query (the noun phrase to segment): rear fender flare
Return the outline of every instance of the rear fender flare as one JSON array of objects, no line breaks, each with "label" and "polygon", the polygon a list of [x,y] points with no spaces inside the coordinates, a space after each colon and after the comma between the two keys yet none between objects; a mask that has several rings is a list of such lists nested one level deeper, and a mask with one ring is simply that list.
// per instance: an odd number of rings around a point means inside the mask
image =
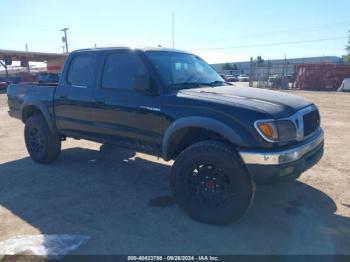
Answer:
[{"label": "rear fender flare", "polygon": [[40,110],[46,121],[50,130],[53,132],[57,132],[57,129],[55,123],[50,114],[47,108],[42,102],[28,100],[24,102],[23,103],[21,106],[21,110],[22,122],[24,122],[24,113],[27,107],[28,108],[30,106],[36,107],[39,111]]}]

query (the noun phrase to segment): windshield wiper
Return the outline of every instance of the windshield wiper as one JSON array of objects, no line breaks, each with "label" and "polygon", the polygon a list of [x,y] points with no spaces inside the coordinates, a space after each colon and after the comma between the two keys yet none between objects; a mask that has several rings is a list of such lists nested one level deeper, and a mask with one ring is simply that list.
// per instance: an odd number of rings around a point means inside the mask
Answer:
[{"label": "windshield wiper", "polygon": [[226,82],[220,81],[214,81],[212,82],[207,83],[193,82],[185,82],[173,84],[170,86],[176,87],[180,89],[191,88],[197,87],[204,86],[214,87],[226,84],[231,85],[231,84]]},{"label": "windshield wiper", "polygon": [[216,86],[225,85],[223,84],[232,85],[230,83],[223,81],[215,81],[208,83],[206,85],[212,86]]},{"label": "windshield wiper", "polygon": [[191,82],[183,82],[179,83],[171,84],[171,86],[181,89],[188,88],[198,87],[202,84],[201,83]]}]

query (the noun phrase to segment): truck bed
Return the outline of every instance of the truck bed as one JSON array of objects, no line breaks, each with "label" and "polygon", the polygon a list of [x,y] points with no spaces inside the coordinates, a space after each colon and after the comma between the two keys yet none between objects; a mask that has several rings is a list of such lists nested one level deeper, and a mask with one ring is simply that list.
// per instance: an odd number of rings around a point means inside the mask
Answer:
[{"label": "truck bed", "polygon": [[21,110],[24,102],[39,101],[50,109],[48,110],[52,113],[52,108],[55,91],[57,84],[13,84],[9,86],[7,92],[8,98],[9,114],[17,118],[21,119]]}]

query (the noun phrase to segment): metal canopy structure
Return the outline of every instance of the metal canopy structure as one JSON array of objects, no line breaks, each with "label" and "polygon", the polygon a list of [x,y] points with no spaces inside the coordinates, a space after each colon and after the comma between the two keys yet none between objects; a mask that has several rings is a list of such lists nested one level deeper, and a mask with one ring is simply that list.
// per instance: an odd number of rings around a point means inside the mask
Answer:
[{"label": "metal canopy structure", "polygon": [[20,51],[10,50],[1,50],[0,48],[0,60],[4,60],[6,57],[10,57],[15,61],[21,61],[26,59],[27,60],[33,62],[43,62],[48,61],[54,59],[59,59],[57,58],[65,59],[67,56],[67,54],[57,53],[53,53],[33,52]]},{"label": "metal canopy structure", "polygon": [[47,63],[47,70],[51,72],[59,72],[68,54],[64,53],[54,53],[32,52],[22,51],[10,50],[0,50],[0,64],[6,69],[6,74],[8,77],[6,61],[10,62],[10,65],[14,61],[20,61],[22,67],[27,67],[29,72],[29,62],[43,62]]}]

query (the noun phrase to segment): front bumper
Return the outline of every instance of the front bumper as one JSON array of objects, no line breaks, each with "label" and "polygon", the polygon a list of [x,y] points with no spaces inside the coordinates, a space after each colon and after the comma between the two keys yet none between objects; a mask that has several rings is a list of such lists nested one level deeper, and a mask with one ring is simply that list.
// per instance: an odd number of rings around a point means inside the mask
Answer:
[{"label": "front bumper", "polygon": [[324,150],[324,131],[320,128],[314,135],[305,141],[295,146],[289,147],[282,150],[272,150],[268,151],[260,150],[240,150],[239,153],[249,172],[257,182],[267,182],[270,180],[275,180],[276,178],[289,177],[297,177],[302,173],[316,164],[322,158]]}]

